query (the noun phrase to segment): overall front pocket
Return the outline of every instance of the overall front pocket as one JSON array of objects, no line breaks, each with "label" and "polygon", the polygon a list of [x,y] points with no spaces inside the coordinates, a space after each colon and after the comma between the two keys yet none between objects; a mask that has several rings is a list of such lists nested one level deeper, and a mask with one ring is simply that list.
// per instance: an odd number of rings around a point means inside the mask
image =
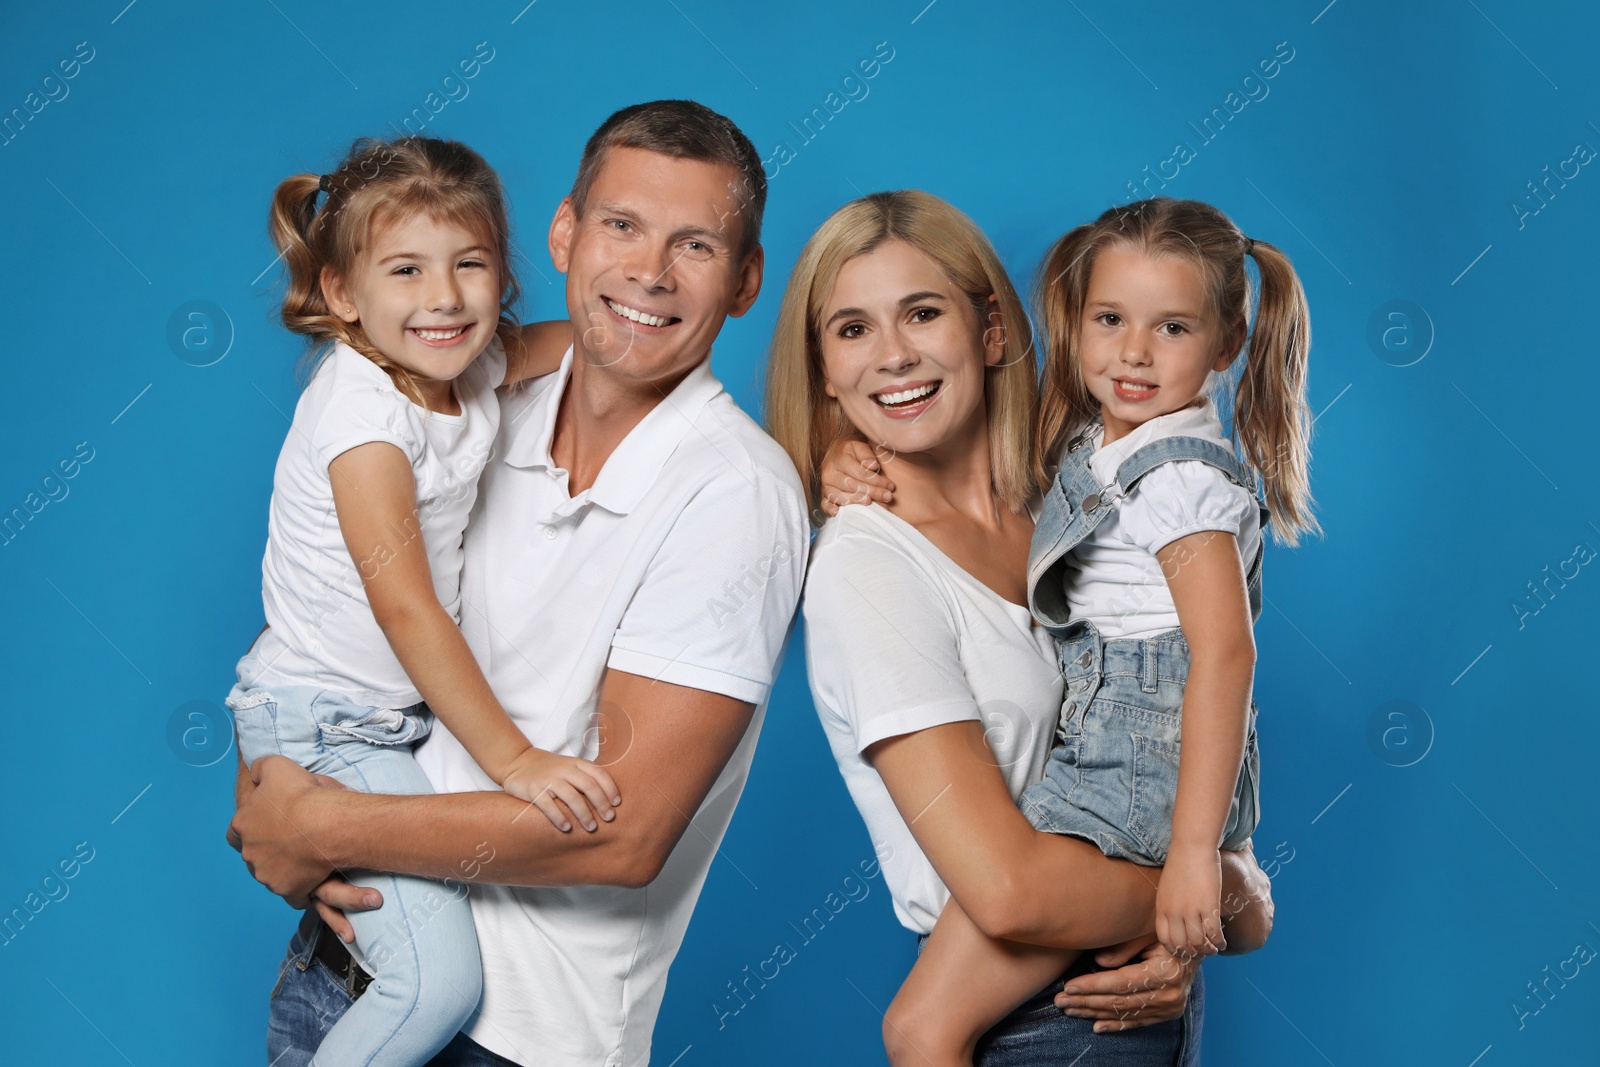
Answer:
[{"label": "overall front pocket", "polygon": [[1170,849],[1172,821],[1175,804],[1181,746],[1180,742],[1141,734],[1132,734],[1133,757],[1132,798],[1128,830],[1154,861],[1164,862]]}]

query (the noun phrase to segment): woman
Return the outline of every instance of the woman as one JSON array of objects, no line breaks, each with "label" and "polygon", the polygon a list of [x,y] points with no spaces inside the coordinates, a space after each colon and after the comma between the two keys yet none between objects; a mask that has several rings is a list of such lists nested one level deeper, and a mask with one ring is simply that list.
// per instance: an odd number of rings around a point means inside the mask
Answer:
[{"label": "woman", "polygon": [[[820,503],[820,466],[829,445],[852,436],[875,444],[896,490],[891,506],[846,507],[822,529],[813,548],[805,600],[808,666],[815,703],[846,782],[874,839],[901,924],[925,938],[951,894],[986,933],[1018,943],[1015,948],[1119,946],[1099,959],[1120,970],[1090,979],[1095,963],[1089,953],[990,1032],[978,1047],[977,1062],[989,1066],[1037,1063],[1181,1063],[1196,1058],[1202,1004],[1197,965],[1179,963],[1152,942],[1155,879],[1149,869],[1108,858],[1086,841],[1034,832],[1015,800],[1042,773],[1061,703],[1061,681],[1048,635],[1034,626],[1026,605],[1026,564],[1037,503],[1029,448],[1037,401],[1037,373],[1026,316],[990,245],[973,223],[953,207],[925,193],[906,191],[865,197],[841,208],[811,237],[791,277],[775,335],[767,389],[769,429],[797,464],[814,508]],[[1258,948],[1270,927],[1270,887],[1249,852],[1229,855],[1225,873],[1234,916],[1226,933],[1231,952]],[[915,1021],[889,1018],[883,1032],[892,1062],[917,1062]],[[1118,1039],[1092,1041],[1096,1030],[1129,1030]]]}]

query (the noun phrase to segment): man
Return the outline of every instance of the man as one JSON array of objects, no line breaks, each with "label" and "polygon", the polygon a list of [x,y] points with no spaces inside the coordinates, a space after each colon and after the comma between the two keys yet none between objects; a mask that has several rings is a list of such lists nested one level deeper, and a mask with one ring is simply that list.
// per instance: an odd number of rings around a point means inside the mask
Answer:
[{"label": "man", "polygon": [[[347,931],[335,907],[371,906],[364,892],[329,876],[336,870],[370,868],[444,879],[477,882],[471,898],[486,981],[479,1011],[434,1064],[645,1065],[670,963],[746,777],[767,699],[802,585],[807,536],[803,490],[787,457],[727,396],[709,370],[710,348],[727,318],[747,312],[761,288],[763,260],[759,239],[766,184],[757,152],[732,122],[691,101],[655,101],[613,114],[587,143],[571,194],[562,201],[549,231],[550,254],[566,278],[571,344],[559,369],[504,398],[501,435],[465,539],[462,628],[495,693],[534,746],[595,759],[613,775],[623,800],[613,821],[562,831],[493,784],[441,724],[416,752],[438,795],[400,798],[343,791],[276,756],[260,760],[240,783],[240,803],[229,833],[257,878],[300,907],[315,899],[324,918]],[[321,1036],[365,983],[339,942],[308,912],[274,992],[269,1053],[280,1066],[308,1061]],[[568,328],[531,327],[528,344],[564,344]]]}]

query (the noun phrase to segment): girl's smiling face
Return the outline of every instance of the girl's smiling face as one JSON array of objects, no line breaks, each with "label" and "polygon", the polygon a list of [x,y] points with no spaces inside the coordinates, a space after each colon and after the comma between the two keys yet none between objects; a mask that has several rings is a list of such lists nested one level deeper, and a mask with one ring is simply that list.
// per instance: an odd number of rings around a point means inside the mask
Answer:
[{"label": "girl's smiling face", "polygon": [[323,289],[335,314],[349,322],[358,322],[369,341],[390,360],[426,380],[422,390],[431,407],[448,406],[449,385],[491,342],[498,324],[502,286],[496,266],[497,256],[481,235],[454,222],[419,215],[374,226],[374,238],[359,256],[348,280],[325,271]]},{"label": "girl's smiling face", "polygon": [[1105,428],[1104,443],[1111,443],[1152,418],[1181,409],[1200,396],[1211,372],[1225,370],[1237,355],[1243,339],[1242,323],[1226,331],[1213,312],[1200,268],[1182,256],[1148,254],[1130,244],[1118,243],[1101,248],[1094,260],[1083,309],[1078,350],[1085,385],[1100,405]]},{"label": "girl's smiling face", "polygon": [[1002,361],[1004,330],[983,328],[967,294],[951,282],[930,258],[905,241],[893,239],[844,263],[821,310],[820,345],[826,394],[839,402],[846,417],[871,442],[902,454],[929,452],[983,431],[985,366]]}]

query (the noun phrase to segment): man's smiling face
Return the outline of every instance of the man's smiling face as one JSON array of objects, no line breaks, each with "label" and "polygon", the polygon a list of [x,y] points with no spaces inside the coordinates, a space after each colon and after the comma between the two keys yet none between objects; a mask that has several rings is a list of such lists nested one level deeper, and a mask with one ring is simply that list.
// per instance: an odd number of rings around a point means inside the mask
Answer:
[{"label": "man's smiling face", "polygon": [[706,357],[727,316],[739,317],[753,304],[761,284],[762,253],[759,247],[741,258],[744,229],[737,169],[725,164],[677,158],[635,147],[610,147],[589,187],[581,218],[568,197],[562,203],[551,226],[549,244],[555,267],[567,275],[566,294],[578,358],[617,377],[641,383],[679,378]]}]

